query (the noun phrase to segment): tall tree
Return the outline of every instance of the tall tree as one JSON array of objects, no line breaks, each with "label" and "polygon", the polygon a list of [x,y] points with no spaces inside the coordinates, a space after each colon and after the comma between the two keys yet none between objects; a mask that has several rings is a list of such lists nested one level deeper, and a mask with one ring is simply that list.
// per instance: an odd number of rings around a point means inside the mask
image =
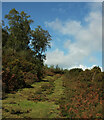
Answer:
[{"label": "tall tree", "polygon": [[46,55],[45,57],[45,51],[48,49],[46,48],[51,46],[50,45],[51,37],[48,31],[47,30],[43,30],[40,25],[39,27],[38,25],[38,27],[37,29],[36,27],[34,31],[33,29],[31,33],[32,37],[31,45],[34,52],[35,57],[37,57],[40,61],[44,61],[42,60],[45,59]]},{"label": "tall tree", "polygon": [[32,50],[34,51],[34,57],[35,57],[38,64],[38,68],[37,75],[40,80],[42,76],[42,71],[43,73],[42,68],[43,64],[43,60],[46,59],[45,51],[48,49],[46,48],[51,46],[50,45],[51,37],[48,31],[42,29],[41,26],[37,26],[39,27],[34,29],[36,30],[32,30],[31,34],[32,38],[31,43]]},{"label": "tall tree", "polygon": [[[8,19],[8,23],[9,23],[7,27],[3,27],[2,29],[3,45],[3,79],[4,83],[10,83],[10,85],[13,85],[12,88],[15,88],[15,84],[17,80],[17,86],[23,83],[22,81],[24,81],[28,80],[29,77],[33,76],[34,78],[34,80],[41,80],[43,73],[43,65],[44,67],[43,61],[45,58],[45,52],[47,49],[47,47],[50,47],[50,43],[51,37],[47,30],[43,30],[39,25],[35,30],[31,30],[30,24],[34,21],[32,20],[31,20],[29,15],[28,15],[23,11],[19,13],[16,9],[12,9],[6,16],[5,14],[5,18]],[[31,40],[31,48],[29,44]],[[15,74],[15,77],[11,77],[14,76]],[[28,75],[28,79],[27,77]],[[32,81],[31,79],[30,81]],[[14,84],[13,82],[14,80]]]},{"label": "tall tree", "polygon": [[30,28],[30,24],[34,21],[28,18],[31,16],[28,16],[23,10],[20,14],[19,12],[14,9],[16,8],[12,9],[9,13],[10,14],[5,15],[5,18],[7,18],[9,22],[9,29],[8,29],[10,36],[8,39],[8,45],[10,48],[11,46],[14,51],[15,52],[21,50],[27,49],[30,47],[28,46],[30,39],[30,33],[31,29]]}]

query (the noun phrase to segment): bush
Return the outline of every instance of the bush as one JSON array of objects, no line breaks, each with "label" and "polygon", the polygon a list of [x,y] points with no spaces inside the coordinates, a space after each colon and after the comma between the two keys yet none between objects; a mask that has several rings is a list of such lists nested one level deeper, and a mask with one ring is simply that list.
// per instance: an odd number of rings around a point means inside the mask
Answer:
[{"label": "bush", "polygon": [[96,73],[94,80],[97,82],[102,82],[104,78],[104,73],[98,73],[97,75]]},{"label": "bush", "polygon": [[44,83],[41,87],[43,91],[47,91],[46,90],[51,88],[53,86],[49,83]]},{"label": "bush", "polygon": [[80,74],[79,73],[83,71],[81,68],[76,68],[69,70],[69,74],[76,76]]},{"label": "bush", "polygon": [[91,81],[92,79],[92,75],[91,71],[87,70],[82,72],[81,72],[78,77],[79,80],[82,81]]},{"label": "bush", "polygon": [[24,75],[24,79],[26,86],[30,85],[34,83],[34,81],[37,81],[36,75],[33,74],[29,72],[25,72]]},{"label": "bush", "polygon": [[3,91],[8,92],[15,90],[19,88],[21,88],[25,86],[25,83],[23,79],[23,75],[22,71],[17,71],[19,72],[14,73],[8,68],[5,69],[4,67],[3,70],[2,78],[3,84]]},{"label": "bush", "polygon": [[100,73],[101,71],[100,67],[98,66],[99,67],[96,66],[92,68],[91,71],[94,72]]},{"label": "bush", "polygon": [[[30,62],[28,62],[22,58],[18,58],[18,59],[14,57],[10,58],[6,58],[9,59],[7,65],[8,66],[4,66],[7,64],[3,63],[3,67],[2,72],[3,72],[2,76],[3,82],[3,90],[4,92],[8,92],[19,89],[20,88],[22,88],[32,84],[33,82],[38,80],[36,73],[35,67],[33,70],[33,68],[34,66],[35,65]],[[6,57],[8,56],[4,56],[3,59]]]}]

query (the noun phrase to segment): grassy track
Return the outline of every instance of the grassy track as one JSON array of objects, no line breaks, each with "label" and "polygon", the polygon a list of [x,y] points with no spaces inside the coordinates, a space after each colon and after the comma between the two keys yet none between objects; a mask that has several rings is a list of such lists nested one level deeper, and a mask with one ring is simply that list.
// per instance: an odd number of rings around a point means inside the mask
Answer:
[{"label": "grassy track", "polygon": [[[56,118],[60,117],[59,112],[59,105],[55,103],[59,100],[63,93],[63,90],[61,76],[51,76],[53,77],[48,76],[43,80],[49,80],[45,82],[38,82],[32,85],[33,88],[25,88],[21,90],[20,90],[14,94],[8,94],[6,99],[5,99],[2,101],[3,105],[3,118]],[[48,91],[44,91],[40,92],[41,90],[40,88],[46,84],[49,84],[50,79],[51,80],[54,79],[54,88],[51,92],[51,94],[47,94],[46,92]],[[34,101],[34,95],[35,97],[36,93],[39,93],[39,92],[41,93],[36,95],[42,95],[42,98],[43,99]],[[33,96],[33,100],[32,98]]]},{"label": "grassy track", "polygon": [[49,100],[53,101],[57,101],[56,102],[60,99],[63,94],[63,88],[64,90],[62,83],[62,78],[61,77],[59,78],[54,81],[55,87],[53,94],[52,94],[48,96]]}]

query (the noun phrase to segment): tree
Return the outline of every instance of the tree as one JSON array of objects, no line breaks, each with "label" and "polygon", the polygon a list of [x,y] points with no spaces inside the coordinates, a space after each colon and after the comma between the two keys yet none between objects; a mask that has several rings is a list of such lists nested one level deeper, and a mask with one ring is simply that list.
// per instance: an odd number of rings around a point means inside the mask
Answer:
[{"label": "tree", "polygon": [[59,65],[58,67],[58,63],[56,66],[56,70],[60,70]]},{"label": "tree", "polygon": [[30,19],[27,19],[31,16],[28,16],[23,10],[20,14],[19,12],[14,9],[16,8],[12,9],[9,13],[10,14],[5,15],[5,18],[8,19],[9,23],[9,27],[8,29],[10,36],[8,39],[8,43],[7,43],[10,48],[11,46],[14,51],[15,52],[21,50],[27,49],[30,47],[28,46],[30,39],[30,33],[31,29],[30,28],[30,24],[34,21]]},{"label": "tree", "polygon": [[[4,87],[6,91],[10,91],[16,89],[24,87],[24,86],[29,84],[29,85],[36,81],[41,80],[41,79],[43,75],[43,65],[44,67],[43,61],[46,57],[45,56],[45,52],[50,45],[51,36],[50,35],[48,32],[49,31],[44,30],[39,26],[34,30],[31,29],[30,24],[34,21],[32,20],[31,20],[29,15],[28,15],[23,11],[19,13],[16,9],[12,9],[6,16],[5,14],[5,18],[8,19],[9,24],[5,28],[5,24],[2,28],[2,37],[3,55],[2,59],[3,63],[2,67],[3,73],[3,89]],[[31,48],[29,44],[30,42],[31,39],[31,46],[34,48]]]},{"label": "tree", "polygon": [[7,31],[5,30],[7,29],[2,29],[2,47],[5,47],[8,40],[9,35]]},{"label": "tree", "polygon": [[92,68],[91,71],[94,72],[98,73],[102,71],[101,70],[99,66],[96,66]]},{"label": "tree", "polygon": [[31,35],[32,37],[31,46],[34,52],[35,57],[37,57],[40,61],[44,61],[42,60],[45,59],[45,52],[47,49],[47,47],[50,47],[51,36],[50,35],[48,32],[48,31],[42,29],[41,26],[37,26],[39,27],[34,29],[36,30],[32,30]]},{"label": "tree", "polygon": [[42,71],[43,64],[43,60],[46,59],[45,51],[47,50],[47,47],[50,47],[51,36],[50,35],[48,32],[48,31],[42,29],[41,26],[37,26],[39,27],[37,28],[36,29],[31,31],[32,40],[31,41],[31,45],[32,49],[34,52],[34,56],[37,61],[38,65],[37,63],[38,67],[38,70],[37,75],[39,79],[41,79],[43,70]]}]

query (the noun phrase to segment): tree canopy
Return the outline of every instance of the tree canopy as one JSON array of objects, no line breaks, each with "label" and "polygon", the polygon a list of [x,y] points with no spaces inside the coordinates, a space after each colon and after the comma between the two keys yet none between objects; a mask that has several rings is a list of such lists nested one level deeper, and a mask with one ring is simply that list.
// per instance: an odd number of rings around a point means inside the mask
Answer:
[{"label": "tree canopy", "polygon": [[[3,62],[3,82],[5,87],[4,88],[4,89],[9,90],[16,88],[16,86],[20,87],[21,85],[21,88],[24,82],[24,85],[32,83],[31,82],[33,78],[33,81],[40,80],[43,74],[43,65],[44,59],[46,59],[45,51],[46,51],[48,47],[50,47],[51,36],[47,30],[42,29],[42,27],[41,26],[37,26],[37,28],[31,29],[31,27],[30,25],[34,22],[31,18],[30,20],[30,15],[28,15],[23,11],[19,13],[15,8],[9,11],[9,12],[4,18],[8,20],[8,26],[5,26],[5,24],[2,28],[2,38],[3,54],[3,58],[2,56]],[[29,77],[32,78],[29,82]],[[6,86],[10,85],[9,86],[9,87]]]}]

